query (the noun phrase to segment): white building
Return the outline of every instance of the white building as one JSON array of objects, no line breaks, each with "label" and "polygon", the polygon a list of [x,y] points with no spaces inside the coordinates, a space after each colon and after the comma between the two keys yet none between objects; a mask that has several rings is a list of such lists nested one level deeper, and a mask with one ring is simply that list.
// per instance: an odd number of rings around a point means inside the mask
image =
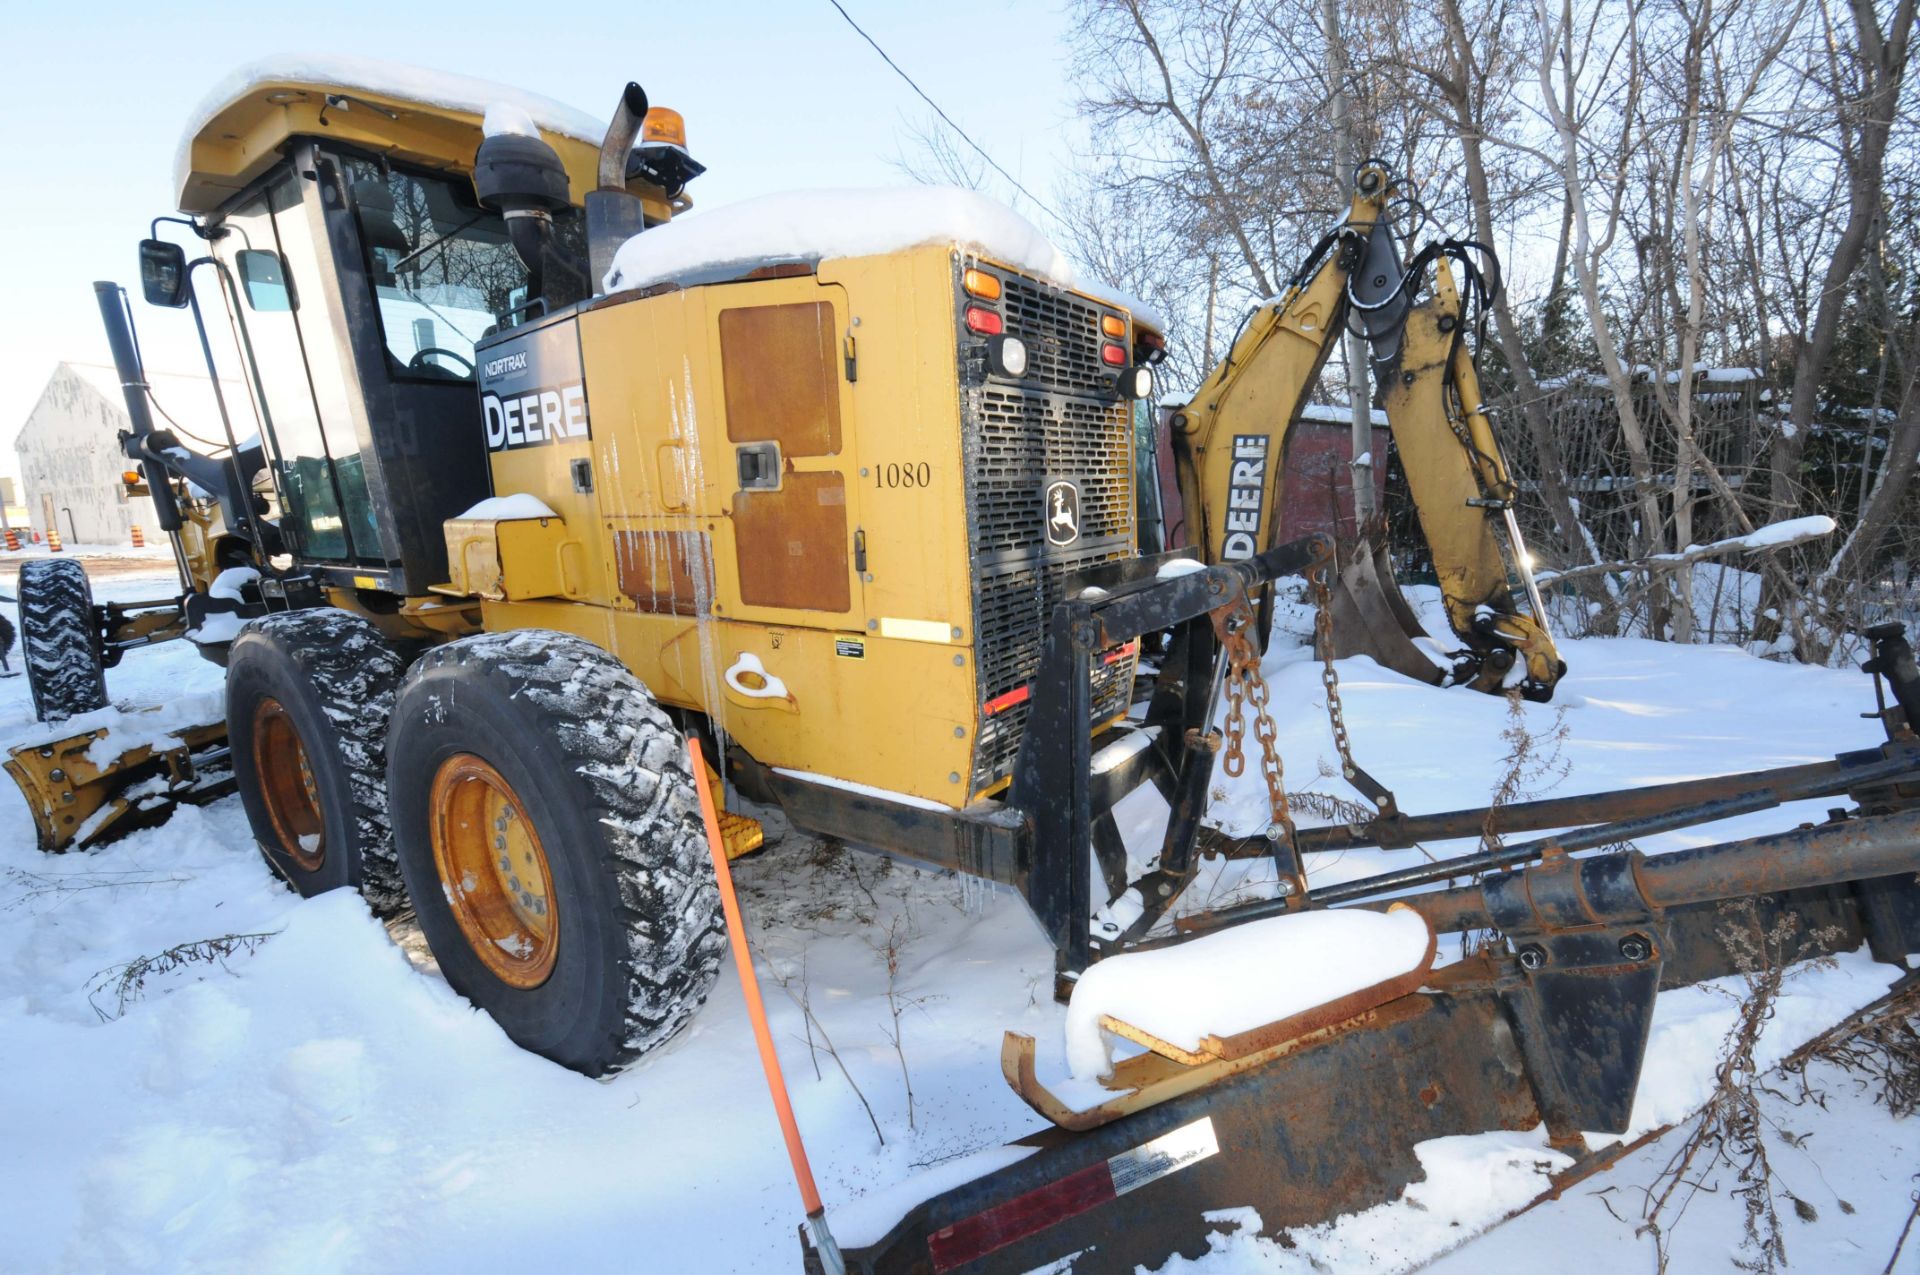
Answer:
[{"label": "white building", "polygon": [[[132,429],[117,373],[112,367],[76,362],[59,363],[14,442],[22,479],[22,496],[32,528],[43,536],[56,525],[63,540],[74,543],[121,545],[129,543],[132,527],[140,524],[149,544],[161,538],[149,499],[128,496],[121,476],[131,467],[120,449],[119,432]],[[210,384],[204,376],[149,373],[154,399],[185,429],[211,441],[222,438],[220,419]],[[222,386],[228,391],[230,410],[237,409],[235,429],[250,436],[256,428],[243,396],[234,403],[239,387]],[[181,441],[192,450],[206,451],[210,448],[183,437]],[[155,413],[156,428],[171,429],[167,419]]]}]

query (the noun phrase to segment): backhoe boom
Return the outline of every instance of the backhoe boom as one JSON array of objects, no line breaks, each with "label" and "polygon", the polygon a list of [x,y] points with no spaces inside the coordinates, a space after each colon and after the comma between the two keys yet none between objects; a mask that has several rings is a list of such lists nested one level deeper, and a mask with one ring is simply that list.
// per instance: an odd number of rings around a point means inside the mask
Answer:
[{"label": "backhoe boom", "polygon": [[[1246,558],[1275,544],[1282,520],[1283,478],[1289,436],[1344,325],[1351,321],[1365,332],[1383,405],[1439,579],[1450,627],[1466,648],[1457,655],[1451,679],[1496,693],[1516,684],[1530,698],[1547,700],[1564,669],[1549,633],[1512,510],[1516,491],[1481,400],[1462,300],[1447,257],[1464,255],[1465,245],[1442,243],[1403,269],[1386,211],[1393,183],[1383,167],[1363,167],[1346,221],[1319,245],[1282,295],[1259,308],[1174,424],[1182,496],[1210,562]],[[1344,546],[1334,639],[1342,654],[1365,653],[1405,673],[1438,683],[1449,675],[1410,643],[1421,631],[1391,582],[1377,528],[1360,528],[1358,545]],[[1516,575],[1528,594],[1530,615],[1512,601]]]}]

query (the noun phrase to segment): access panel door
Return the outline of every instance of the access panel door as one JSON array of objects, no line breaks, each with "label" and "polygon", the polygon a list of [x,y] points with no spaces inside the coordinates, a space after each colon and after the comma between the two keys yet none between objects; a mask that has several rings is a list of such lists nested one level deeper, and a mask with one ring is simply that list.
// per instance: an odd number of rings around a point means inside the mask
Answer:
[{"label": "access panel door", "polygon": [[734,593],[735,618],[812,627],[847,628],[859,604],[860,543],[853,501],[859,489],[851,471],[851,414],[846,351],[847,309],[843,290],[806,277],[720,289],[713,303],[713,330],[725,417],[724,467],[721,474],[732,544],[714,546],[724,576],[731,567],[732,589],[723,579],[720,594]]}]

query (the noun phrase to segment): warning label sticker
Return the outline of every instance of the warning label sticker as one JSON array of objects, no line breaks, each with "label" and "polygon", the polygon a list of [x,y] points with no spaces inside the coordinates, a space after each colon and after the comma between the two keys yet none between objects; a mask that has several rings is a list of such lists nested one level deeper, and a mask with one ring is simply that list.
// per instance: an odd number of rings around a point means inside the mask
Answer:
[{"label": "warning label sticker", "polygon": [[1217,1154],[1219,1147],[1210,1117],[1205,1117],[1144,1144],[1113,1156],[1107,1162],[1117,1197]]}]

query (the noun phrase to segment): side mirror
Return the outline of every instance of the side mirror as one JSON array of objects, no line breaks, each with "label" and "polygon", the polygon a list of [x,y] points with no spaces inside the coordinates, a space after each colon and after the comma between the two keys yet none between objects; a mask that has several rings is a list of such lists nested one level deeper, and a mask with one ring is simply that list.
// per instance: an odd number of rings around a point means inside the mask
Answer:
[{"label": "side mirror", "polygon": [[141,241],[139,247],[140,279],[145,300],[150,304],[171,308],[184,308],[190,300],[185,250],[177,244],[150,238]]}]

